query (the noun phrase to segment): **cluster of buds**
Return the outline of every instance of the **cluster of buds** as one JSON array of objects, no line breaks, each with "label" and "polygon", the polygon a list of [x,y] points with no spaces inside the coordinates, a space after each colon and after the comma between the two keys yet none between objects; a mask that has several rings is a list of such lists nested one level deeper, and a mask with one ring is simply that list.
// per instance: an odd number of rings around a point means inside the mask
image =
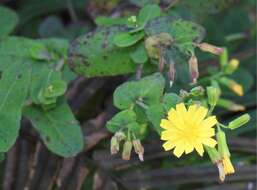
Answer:
[{"label": "cluster of buds", "polygon": [[144,148],[141,143],[139,139],[130,140],[130,138],[127,138],[125,134],[123,132],[119,131],[120,132],[116,132],[114,136],[111,139],[111,146],[110,150],[112,155],[118,153],[120,149],[120,143],[123,141],[125,141],[123,145],[122,155],[122,159],[125,160],[130,160],[131,156],[131,152],[133,148],[134,148],[136,155],[137,153],[140,160],[140,161],[144,161],[144,156],[143,158],[144,152]]}]

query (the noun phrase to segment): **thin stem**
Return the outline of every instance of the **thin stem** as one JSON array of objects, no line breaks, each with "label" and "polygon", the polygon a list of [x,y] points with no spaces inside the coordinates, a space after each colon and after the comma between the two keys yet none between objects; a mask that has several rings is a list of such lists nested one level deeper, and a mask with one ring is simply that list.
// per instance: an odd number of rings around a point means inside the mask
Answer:
[{"label": "thin stem", "polygon": [[148,108],[148,106],[141,101],[139,100],[137,100],[136,103],[138,105],[144,109],[147,110]]}]

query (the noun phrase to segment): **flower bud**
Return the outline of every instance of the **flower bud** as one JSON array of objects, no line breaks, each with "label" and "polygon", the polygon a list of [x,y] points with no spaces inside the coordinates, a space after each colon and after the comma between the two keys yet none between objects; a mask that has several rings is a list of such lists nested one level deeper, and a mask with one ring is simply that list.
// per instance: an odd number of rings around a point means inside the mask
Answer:
[{"label": "flower bud", "polygon": [[226,86],[239,96],[243,96],[244,92],[243,91],[243,87],[235,81],[226,77],[222,77],[220,80],[220,82]]},{"label": "flower bud", "polygon": [[218,150],[220,154],[222,157],[226,156],[230,156],[230,154],[226,139],[226,136],[224,132],[219,128],[218,129],[217,136],[218,146]]},{"label": "flower bud", "polygon": [[117,139],[118,142],[120,142],[126,138],[126,135],[123,133],[125,132],[119,131],[115,133],[115,135]]},{"label": "flower bud", "polygon": [[210,87],[207,87],[207,89],[208,103],[212,106],[216,106],[217,103],[220,96],[220,92],[218,88],[212,86],[208,86]]},{"label": "flower bud", "polygon": [[128,20],[129,23],[136,23],[137,21],[137,17],[134,15],[133,15],[129,17]]},{"label": "flower bud", "polygon": [[168,73],[168,77],[170,81],[170,85],[171,87],[175,79],[175,72],[176,74],[175,64],[173,60],[170,60],[169,69]]},{"label": "flower bud", "polygon": [[231,129],[235,129],[240,127],[248,122],[249,122],[250,118],[249,114],[245,114],[237,118],[230,122],[229,123],[228,127]]},{"label": "flower bud", "polygon": [[189,60],[188,62],[189,66],[189,70],[192,82],[192,83],[196,83],[199,76],[198,66],[198,62],[196,56],[194,55],[192,55]]},{"label": "flower bud", "polygon": [[227,74],[231,74],[238,68],[239,64],[239,60],[237,59],[231,59],[228,64],[225,68],[225,73]]},{"label": "flower bud", "polygon": [[204,93],[204,88],[202,86],[198,86],[196,87],[195,87],[190,90],[190,94],[194,96],[202,96]]},{"label": "flower bud", "polygon": [[113,136],[111,139],[111,151],[110,149],[111,154],[117,154],[119,151],[119,143],[116,136]]},{"label": "flower bud", "polygon": [[220,55],[219,59],[220,57],[220,64],[222,68],[228,64],[228,52],[227,48],[222,49],[224,50]]},{"label": "flower bud", "polygon": [[135,152],[138,154],[140,161],[144,161],[143,154],[144,156],[144,148],[141,143],[140,140],[137,139],[132,141]]},{"label": "flower bud", "polygon": [[216,148],[208,147],[210,146],[206,146],[204,147],[208,154],[212,162],[212,163],[216,164],[222,160],[220,155],[218,151],[217,152]]},{"label": "flower bud", "polygon": [[130,160],[132,147],[132,142],[130,141],[126,141],[123,146],[122,159],[125,160]]},{"label": "flower bud", "polygon": [[184,99],[185,98],[189,97],[190,95],[188,92],[182,89],[179,91],[179,96]]},{"label": "flower bud", "polygon": [[227,109],[231,111],[244,111],[245,109],[245,107],[243,105],[237,104],[229,100],[223,99],[219,99],[217,103],[217,105],[218,105]]},{"label": "flower bud", "polygon": [[216,55],[220,55],[224,50],[224,49],[207,43],[200,43],[202,44],[197,44],[197,47],[201,49],[201,50],[205,52],[209,52]]}]

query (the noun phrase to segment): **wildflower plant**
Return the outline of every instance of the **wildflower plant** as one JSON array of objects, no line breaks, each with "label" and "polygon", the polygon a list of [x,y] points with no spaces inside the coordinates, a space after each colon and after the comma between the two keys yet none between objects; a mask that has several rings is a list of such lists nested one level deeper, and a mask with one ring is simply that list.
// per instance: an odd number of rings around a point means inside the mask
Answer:
[{"label": "wildflower plant", "polygon": [[[78,75],[89,77],[99,77],[125,75],[130,77],[127,81],[118,86],[113,95],[113,103],[118,111],[106,124],[106,128],[111,132],[110,149],[111,154],[121,153],[122,159],[129,160],[134,150],[140,161],[144,161],[144,142],[150,132],[157,133],[159,141],[163,144],[163,150],[178,158],[196,151],[201,158],[207,152],[212,163],[217,166],[220,176],[220,180],[224,181],[226,175],[234,173],[235,169],[232,163],[233,154],[229,149],[227,141],[230,130],[235,130],[250,121],[250,116],[246,113],[228,123],[221,123],[222,119],[215,115],[215,109],[219,107],[234,111],[244,111],[244,106],[224,98],[224,89],[228,89],[237,96],[244,96],[244,88],[230,76],[240,67],[239,60],[229,58],[228,50],[224,47],[218,47],[202,41],[207,31],[198,24],[164,10],[155,4],[148,4],[137,13],[127,17],[117,18],[98,17],[95,21],[98,26],[96,30],[80,36],[70,43],[67,39],[58,39],[54,38],[34,40],[10,35],[18,21],[18,16],[15,12],[0,6],[0,12],[10,16],[2,16],[12,21],[4,31],[0,32],[0,64],[1,75],[0,86],[0,152],[7,152],[14,144],[18,136],[22,117],[28,119],[36,130],[49,150],[62,157],[73,157],[84,149],[84,138],[79,123],[75,118],[69,106],[65,97],[70,82]],[[200,62],[197,55],[199,51],[212,54],[219,62],[218,67],[199,69]],[[179,83],[183,84],[178,89]]]}]

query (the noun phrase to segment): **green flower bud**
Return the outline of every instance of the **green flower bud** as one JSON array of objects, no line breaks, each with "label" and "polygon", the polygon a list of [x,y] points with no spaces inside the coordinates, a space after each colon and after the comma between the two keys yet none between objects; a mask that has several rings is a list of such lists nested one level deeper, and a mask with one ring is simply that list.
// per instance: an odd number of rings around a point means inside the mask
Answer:
[{"label": "green flower bud", "polygon": [[218,129],[217,136],[218,146],[218,150],[221,156],[223,157],[228,156],[229,158],[230,154],[229,149],[227,144],[226,137],[225,133],[219,128]]},{"label": "green flower bud", "polygon": [[245,109],[245,107],[243,105],[237,104],[229,100],[223,99],[219,99],[217,103],[218,106],[219,104],[219,106],[227,109],[231,111],[244,111]]},{"label": "green flower bud", "polygon": [[116,136],[113,136],[111,139],[111,151],[110,149],[111,154],[117,154],[119,151],[119,144],[118,140]]},{"label": "green flower bud", "polygon": [[221,67],[223,67],[227,65],[228,63],[228,52],[227,48],[222,49],[224,50],[220,56],[220,63]]},{"label": "green flower bud", "polygon": [[230,122],[229,123],[228,127],[231,129],[235,129],[240,127],[248,122],[249,122],[250,118],[249,114],[245,114],[237,118]]},{"label": "green flower bud", "polygon": [[216,164],[221,161],[221,157],[219,153],[216,149],[217,148],[213,148],[208,146],[204,146],[204,147],[208,154],[212,162],[212,163]]},{"label": "green flower bud", "polygon": [[218,88],[212,86],[208,86],[210,87],[207,87],[207,89],[208,103],[212,106],[216,106],[217,103],[220,96],[220,92]]},{"label": "green flower bud", "polygon": [[130,141],[126,141],[123,146],[122,159],[125,160],[130,160],[132,147],[132,142]]},{"label": "green flower bud", "polygon": [[204,88],[202,86],[198,86],[193,88],[192,88],[190,92],[191,95],[196,96],[202,96],[204,93]]},{"label": "green flower bud", "polygon": [[231,59],[227,65],[226,64],[225,70],[224,70],[226,74],[231,74],[236,71],[239,65],[239,60],[237,59]]}]

